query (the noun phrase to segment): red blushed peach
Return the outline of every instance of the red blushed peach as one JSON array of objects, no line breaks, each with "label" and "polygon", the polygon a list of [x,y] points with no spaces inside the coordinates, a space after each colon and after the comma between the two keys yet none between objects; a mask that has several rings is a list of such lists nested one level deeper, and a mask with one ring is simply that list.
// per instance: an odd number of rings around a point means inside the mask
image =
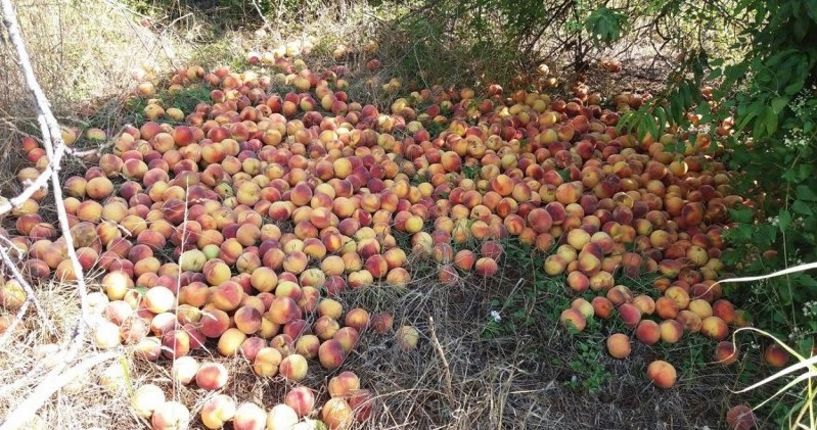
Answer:
[{"label": "red blushed peach", "polygon": [[688,310],[681,310],[675,320],[677,321],[683,326],[685,331],[687,331],[691,333],[695,333],[699,332],[702,326],[702,319],[696,314]]},{"label": "red blushed peach", "polygon": [[765,363],[772,367],[777,368],[782,368],[786,366],[790,358],[790,354],[783,348],[778,345],[773,343],[768,346],[765,350],[763,354],[763,359]]},{"label": "red blushed peach", "polygon": [[345,353],[349,353],[357,344],[360,336],[359,332],[355,329],[351,327],[343,327],[334,334],[333,339],[338,341],[341,345]]},{"label": "red blushed peach", "polygon": [[308,364],[306,359],[302,356],[298,354],[290,354],[283,358],[279,367],[279,373],[286,378],[292,381],[301,381],[306,377],[308,369]]},{"label": "red blushed peach", "polygon": [[471,270],[474,265],[476,258],[473,252],[469,250],[465,249],[458,252],[454,255],[453,262],[456,267],[461,270],[467,272]]},{"label": "red blushed peach", "polygon": [[234,356],[239,350],[241,346],[248,336],[236,328],[229,328],[223,333],[219,339],[217,347],[219,353],[225,356]]},{"label": "red blushed peach", "polygon": [[184,356],[190,351],[190,346],[191,342],[189,334],[183,330],[172,330],[165,333],[162,337],[162,352],[165,357],[170,358],[176,358]]},{"label": "red blushed peach", "polygon": [[728,326],[721,318],[714,316],[703,318],[700,332],[707,337],[714,340],[724,340],[728,334]]},{"label": "red blushed peach", "polygon": [[651,320],[642,320],[636,329],[635,334],[636,338],[641,342],[647,345],[653,345],[661,339],[661,329],[657,323]]},{"label": "red blushed peach", "polygon": [[633,298],[632,304],[641,311],[642,315],[650,315],[654,313],[655,309],[655,301],[650,297],[646,295],[639,295]]},{"label": "red blushed peach", "polygon": [[321,418],[330,430],[342,430],[347,429],[353,424],[354,418],[354,412],[347,402],[347,401],[341,398],[332,398],[325,403],[321,410]]},{"label": "red blushed peach", "polygon": [[245,294],[244,290],[241,285],[233,281],[226,281],[220,285],[211,289],[211,293],[209,298],[209,302],[218,309],[225,311],[231,311],[237,309],[242,301]]},{"label": "red blushed peach", "polygon": [[291,297],[286,297],[276,296],[272,301],[266,315],[269,320],[276,324],[283,325],[295,319],[300,315],[300,311],[296,302]]},{"label": "red blushed peach", "polygon": [[560,321],[562,325],[569,329],[575,330],[579,332],[583,331],[586,326],[586,318],[578,310],[570,308],[563,311],[560,316]]},{"label": "red blushed peach", "polygon": [[655,302],[656,307],[655,311],[656,315],[663,319],[673,319],[678,315],[679,311],[678,305],[675,301],[668,297],[664,296],[658,298]]},{"label": "red blushed peach", "polygon": [[695,299],[691,300],[688,306],[688,310],[694,313],[702,319],[713,315],[713,309],[709,302],[705,300],[701,299]]},{"label": "red blushed peach", "polygon": [[232,423],[232,428],[235,430],[264,430],[266,425],[267,417],[267,413],[260,407],[254,403],[250,402],[244,402],[237,407]]},{"label": "red blushed peach", "polygon": [[618,307],[619,314],[621,319],[625,326],[629,328],[633,329],[637,326],[641,319],[641,313],[639,309],[635,306],[629,303],[624,303]]},{"label": "red blushed peach", "polygon": [[592,304],[586,300],[582,298],[577,298],[571,302],[571,308],[577,310],[587,319],[594,317],[595,313],[594,309]]},{"label": "red blushed peach", "polygon": [[543,208],[535,208],[527,213],[527,224],[537,233],[545,233],[549,232],[553,224],[553,219],[548,211]]},{"label": "red blushed peach", "polygon": [[628,303],[632,302],[632,292],[626,286],[618,285],[608,290],[606,296],[615,306],[619,306]]},{"label": "red blushed peach", "polygon": [[385,312],[372,315],[371,322],[372,328],[376,333],[383,334],[390,332],[393,328],[394,318],[392,314]]},{"label": "red blushed peach", "polygon": [[315,405],[315,397],[313,391],[308,388],[301,386],[302,387],[297,387],[291,390],[285,395],[284,402],[286,405],[290,407],[301,417],[308,415],[313,409]]},{"label": "red blushed peach", "polygon": [[349,371],[345,371],[330,379],[330,380],[327,386],[327,390],[332,398],[347,398],[353,394],[356,391],[360,389],[360,381],[357,375]]},{"label": "red blushed peach", "polygon": [[714,361],[719,364],[728,365],[732,364],[736,362],[738,358],[738,351],[736,345],[730,341],[722,341],[717,344],[714,355]]},{"label": "red blushed peach", "polygon": [[206,428],[215,430],[224,427],[225,424],[233,419],[236,409],[236,402],[229,396],[224,394],[220,394],[206,400],[201,409],[200,416],[202,423]]},{"label": "red blushed peach", "polygon": [[125,296],[126,292],[134,286],[132,278],[123,272],[116,271],[118,272],[111,272],[105,275],[102,280],[102,287],[106,294],[110,300],[120,300]]},{"label": "red blushed peach", "polygon": [[726,422],[730,429],[735,430],[749,430],[757,428],[757,419],[750,407],[744,404],[737,405],[729,409],[726,414]]},{"label": "red blushed peach", "polygon": [[269,347],[259,349],[253,361],[253,370],[258,376],[265,377],[272,377],[276,375],[283,358],[279,350]]},{"label": "red blushed peach", "polygon": [[100,200],[104,199],[112,194],[114,190],[113,183],[106,177],[96,177],[91,179],[87,182],[85,191],[88,196],[89,197],[96,200]]},{"label": "red blushed peach", "polygon": [[364,264],[365,269],[371,274],[374,279],[379,279],[383,277],[387,274],[389,269],[388,264],[383,256],[379,254],[375,254],[367,258]]},{"label": "red blushed peach", "polygon": [[229,378],[229,375],[226,367],[219,363],[208,362],[210,363],[202,363],[195,375],[196,386],[208,391],[213,391],[221,388],[226,385]]},{"label": "red blushed peach", "polygon": [[369,313],[365,309],[359,308],[350,309],[346,314],[346,316],[344,320],[344,324],[349,327],[353,327],[355,329],[359,332],[364,332],[369,326]]},{"label": "red blushed peach", "polygon": [[323,341],[331,339],[340,328],[339,323],[335,320],[327,316],[323,316],[318,318],[313,325],[313,330],[316,335]]},{"label": "red blushed peach", "polygon": [[721,319],[727,324],[733,324],[736,318],[736,314],[734,306],[732,303],[724,299],[719,299],[712,304],[712,314],[717,317]]},{"label": "red blushed peach", "polygon": [[[397,267],[388,271],[386,275],[386,284],[395,287],[405,287],[411,279],[411,277],[407,270],[401,267]],[[373,283],[368,279],[373,276],[366,270],[355,272],[349,275],[349,285],[353,288],[357,288],[353,284],[353,275],[362,274],[362,278],[355,277],[354,283],[360,286],[364,286]]]},{"label": "red blushed peach", "polygon": [[315,335],[307,334],[299,337],[295,344],[295,352],[302,355],[308,359],[312,359],[318,356],[319,348],[321,343],[319,338]]},{"label": "red blushed peach", "polygon": [[576,271],[568,274],[567,279],[567,285],[574,291],[578,293],[582,293],[588,289],[590,284],[589,278],[581,272]]},{"label": "red blushed peach", "polygon": [[230,267],[221,260],[217,259],[213,259],[206,262],[202,268],[202,272],[205,276],[208,283],[213,286],[218,286],[229,280],[232,275]]},{"label": "red blushed peach", "polygon": [[151,423],[152,429],[159,430],[175,430],[188,428],[191,420],[189,409],[180,403],[175,401],[167,401],[156,408],[151,417]]},{"label": "red blushed peach", "polygon": [[219,309],[212,308],[202,310],[202,316],[200,320],[201,331],[206,337],[213,338],[219,338],[224,333],[225,333],[230,326],[230,318],[227,313]]},{"label": "red blushed peach", "polygon": [[676,383],[677,375],[675,368],[668,362],[661,360],[655,360],[648,365],[647,372],[647,376],[653,384],[662,389],[669,389]]},{"label": "red blushed peach", "polygon": [[604,297],[598,296],[592,299],[591,304],[593,307],[594,312],[594,316],[603,319],[607,319],[611,316],[613,311],[615,308],[612,302],[608,299]]},{"label": "red blushed peach", "polygon": [[150,318],[150,329],[153,334],[158,335],[163,335],[168,332],[172,330],[176,327],[177,321],[176,316],[171,313],[167,312],[165,313],[154,315],[151,319],[149,314],[144,317]]},{"label": "red blushed peach", "polygon": [[201,282],[191,282],[191,283],[182,287],[179,291],[179,303],[201,308],[209,301],[210,290],[207,285]]},{"label": "red blushed peach", "polygon": [[489,257],[480,257],[475,263],[474,269],[476,274],[485,277],[490,277],[496,274],[498,270],[498,266],[495,260]]},{"label": "red blushed peach", "polygon": [[260,329],[262,316],[261,312],[256,308],[248,306],[242,306],[236,310],[233,318],[236,326],[239,330],[248,335],[254,334]]},{"label": "red blushed peach", "polygon": [[667,343],[673,344],[678,342],[683,335],[683,327],[678,321],[672,320],[664,320],[659,326],[661,336],[661,340]]},{"label": "red blushed peach", "polygon": [[629,337],[619,332],[608,337],[606,341],[607,352],[614,358],[619,359],[627,358],[630,354],[631,350],[631,345]]}]

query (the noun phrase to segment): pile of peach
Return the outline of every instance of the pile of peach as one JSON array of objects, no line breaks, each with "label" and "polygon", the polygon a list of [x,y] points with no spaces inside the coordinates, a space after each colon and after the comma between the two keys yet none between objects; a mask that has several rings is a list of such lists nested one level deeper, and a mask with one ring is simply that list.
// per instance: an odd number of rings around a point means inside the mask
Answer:
[{"label": "pile of peach", "polygon": [[[163,105],[150,82],[138,86],[139,95],[147,100],[144,125],[127,127],[111,139],[112,148],[81,176],[66,177],[64,187],[74,243],[84,270],[103,269],[102,294],[93,295],[103,316],[94,330],[95,341],[104,349],[127,343],[146,359],[170,358],[190,366],[184,379],[208,391],[220,388],[228,376],[218,364],[182,360],[192,351],[212,343],[221,355],[245,357],[259,376],[304,380],[313,359],[329,371],[340,367],[365,330],[391,331],[392,315],[345,308],[334,297],[345,290],[371,287],[404,289],[410,286],[409,259],[425,258],[437,263],[439,281],[454,286],[465,272],[487,277],[497,273],[505,239],[512,237],[547,256],[542,270],[551,278],[566,274],[566,290],[594,298],[577,298],[560,318],[575,329],[584,330],[587,318],[620,318],[642,343],[677,342],[686,331],[723,341],[731,325],[745,324],[746,316],[725,299],[715,281],[721,269],[721,230],[729,207],[743,200],[731,194],[723,164],[703,153],[713,145],[705,135],[638,138],[617,132],[618,112],[600,106],[599,95],[582,93],[567,101],[521,91],[508,95],[492,84],[483,99],[470,90],[426,89],[395,100],[386,111],[349,100],[343,66],[316,73],[299,61],[283,57],[274,60],[278,74],[269,78],[250,71],[238,74],[221,67],[207,74],[200,66],[181,70],[171,77],[170,93],[192,84],[211,86],[211,101],[201,101],[191,113]],[[10,239],[27,254],[21,265],[30,278],[70,281],[75,276],[56,228],[38,213],[43,190],[15,210]],[[333,429],[349,426],[349,419],[332,420],[332,412],[366,404],[355,388],[324,406],[323,418]],[[21,143],[33,166],[18,172],[21,183],[34,178],[48,163],[35,140],[27,138]],[[242,415],[259,421],[263,409],[214,396],[211,408],[235,410],[234,428]],[[651,294],[636,295],[615,281],[617,276],[636,278],[646,273],[658,274]],[[652,363],[646,374],[660,387],[672,386],[675,372],[668,362]],[[630,353],[630,337],[619,333],[608,340],[610,355],[622,359]],[[0,297],[10,310],[20,303],[23,291],[13,282],[7,282]],[[310,416],[315,399],[286,403],[300,416]],[[411,326],[400,329],[401,344],[410,349],[419,335]],[[637,95],[617,96],[618,111],[641,104]],[[736,353],[728,342],[718,346],[719,361],[734,360]],[[292,85],[293,91],[284,95],[268,93],[274,82]],[[66,127],[62,137],[71,146],[82,134]],[[84,138],[105,141],[105,131],[90,128]],[[179,408],[172,405],[153,417],[156,425]],[[682,154],[664,148],[689,138]],[[397,238],[410,237],[411,249],[400,249]]]}]

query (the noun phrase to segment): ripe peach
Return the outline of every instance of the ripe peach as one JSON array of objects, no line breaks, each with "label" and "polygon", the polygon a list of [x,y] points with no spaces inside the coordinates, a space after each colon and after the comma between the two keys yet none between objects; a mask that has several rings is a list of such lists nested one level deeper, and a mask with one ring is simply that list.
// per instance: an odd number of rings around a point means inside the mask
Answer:
[{"label": "ripe peach", "polygon": [[763,354],[763,359],[765,363],[773,367],[778,368],[782,368],[786,366],[789,360],[790,356],[788,352],[784,349],[776,344],[772,343],[765,350]]},{"label": "ripe peach", "polygon": [[563,311],[560,316],[560,321],[566,328],[575,330],[579,332],[583,331],[586,325],[586,320],[584,316],[579,311],[575,309],[570,308]]},{"label": "ripe peach", "polygon": [[174,379],[182,384],[188,384],[195,378],[200,367],[198,362],[195,358],[188,356],[180,357],[173,361],[171,372]]},{"label": "ripe peach", "polygon": [[312,359],[318,356],[319,349],[321,344],[320,339],[314,335],[308,334],[302,336],[298,338],[295,344],[295,352],[303,356],[308,359]]},{"label": "ripe peach", "polygon": [[594,310],[594,316],[598,317],[602,319],[607,319],[611,316],[614,309],[614,305],[610,300],[605,297],[597,296],[592,299],[591,304]]},{"label": "ripe peach", "polygon": [[726,414],[726,422],[731,430],[750,430],[757,427],[757,419],[750,407],[744,404],[740,404],[729,409]]},{"label": "ripe peach", "polygon": [[328,393],[333,398],[338,397],[347,398],[360,388],[360,381],[357,375],[349,371],[345,371],[330,379],[330,380],[327,386]]},{"label": "ripe peach", "polygon": [[308,388],[301,386],[294,388],[287,393],[284,398],[284,403],[291,408],[301,417],[307,416],[313,409],[315,405],[315,397],[313,392]]},{"label": "ripe peach", "polygon": [[290,407],[284,404],[277,404],[269,412],[267,417],[266,430],[290,430],[296,428],[299,421],[299,418],[296,412]]},{"label": "ripe peach", "polygon": [[326,316],[321,316],[314,322],[313,329],[316,335],[322,340],[331,339],[340,328],[339,323],[335,320],[330,317]]},{"label": "ripe peach", "polygon": [[660,388],[667,389],[672,387],[676,383],[677,376],[675,368],[668,362],[661,360],[655,360],[648,365],[647,372],[647,377],[651,380],[653,384]]},{"label": "ripe peach", "polygon": [[270,377],[274,376],[278,373],[278,369],[283,359],[281,353],[275,349],[270,347],[260,348],[253,361],[253,369],[256,374],[263,377]]},{"label": "ripe peach", "polygon": [[496,274],[498,270],[497,264],[495,260],[489,257],[480,257],[475,263],[475,271],[478,275],[486,277],[490,277]]},{"label": "ripe peach", "polygon": [[235,430],[264,430],[266,425],[267,417],[267,413],[260,407],[254,403],[250,402],[244,402],[237,407],[233,418],[232,427]]},{"label": "ripe peach", "polygon": [[640,310],[635,306],[629,303],[622,303],[618,308],[619,314],[621,319],[625,326],[632,329],[636,328],[640,321],[642,316]]},{"label": "ripe peach", "polygon": [[201,409],[200,416],[203,425],[209,429],[220,429],[228,422],[232,420],[236,411],[236,403],[230,396],[223,394],[219,394],[206,400]]},{"label": "ripe peach", "polygon": [[321,412],[321,418],[330,430],[343,430],[347,429],[352,425],[354,418],[354,412],[347,402],[347,401],[341,398],[331,398],[323,405]]},{"label": "ripe peach", "polygon": [[661,336],[661,340],[667,343],[673,344],[678,342],[683,335],[683,327],[678,321],[672,320],[665,320],[660,323],[659,327]]},{"label": "ripe peach", "polygon": [[730,341],[720,341],[717,345],[715,351],[714,358],[715,362],[720,364],[729,365],[737,361],[738,357],[738,351],[736,345]]},{"label": "ripe peach", "polygon": [[291,297],[285,297],[277,296],[272,299],[269,309],[266,314],[267,318],[275,324],[283,325],[295,319],[300,315],[300,311],[296,302]]},{"label": "ripe peach", "polygon": [[140,418],[149,418],[155,410],[165,403],[165,395],[161,388],[153,384],[145,384],[136,389],[130,399],[130,406],[133,412]]},{"label": "ripe peach", "polygon": [[658,342],[661,338],[661,329],[658,324],[651,320],[642,320],[636,329],[635,334],[638,340],[647,345],[652,345]]},{"label": "ripe peach", "polygon": [[693,333],[699,332],[702,326],[702,319],[696,314],[688,310],[681,310],[675,319],[677,321],[683,326],[686,331]]},{"label": "ripe peach", "polygon": [[237,328],[229,328],[223,333],[219,339],[217,348],[220,354],[227,356],[234,356],[238,351],[242,343],[246,340],[247,336]]},{"label": "ripe peach", "polygon": [[613,357],[619,359],[623,359],[629,356],[631,351],[631,346],[629,337],[619,332],[608,337],[606,343],[608,353]]},{"label": "ripe peach", "polygon": [[217,308],[207,308],[202,311],[202,316],[200,320],[201,333],[210,338],[218,338],[229,329],[231,320],[227,313]]},{"label": "ripe peach", "polygon": [[711,316],[702,319],[701,333],[710,338],[718,341],[725,339],[728,334],[728,326],[722,319],[716,316]]},{"label": "ripe peach", "polygon": [[170,330],[163,334],[162,339],[162,352],[165,357],[172,358],[176,358],[184,356],[190,351],[191,342],[190,335],[184,330]]},{"label": "ripe peach", "polygon": [[292,381],[300,381],[305,378],[308,370],[308,364],[305,358],[298,354],[290,354],[283,358],[279,366],[279,373],[286,378]]},{"label": "ripe peach", "polygon": [[394,318],[392,314],[385,312],[372,315],[371,322],[372,327],[375,332],[380,334],[384,334],[392,330],[393,326]]},{"label": "ripe peach", "polygon": [[151,419],[152,430],[176,430],[188,428],[191,419],[189,410],[181,403],[174,401],[166,401],[154,410]]}]

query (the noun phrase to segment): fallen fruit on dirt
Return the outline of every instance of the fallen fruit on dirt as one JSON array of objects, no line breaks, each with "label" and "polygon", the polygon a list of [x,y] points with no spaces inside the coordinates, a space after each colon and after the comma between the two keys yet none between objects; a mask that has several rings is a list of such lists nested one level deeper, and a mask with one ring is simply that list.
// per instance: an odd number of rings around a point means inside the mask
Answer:
[{"label": "fallen fruit on dirt", "polygon": [[677,376],[675,368],[668,362],[661,360],[657,360],[650,363],[647,368],[647,376],[657,387],[665,389],[671,388],[675,384]]}]

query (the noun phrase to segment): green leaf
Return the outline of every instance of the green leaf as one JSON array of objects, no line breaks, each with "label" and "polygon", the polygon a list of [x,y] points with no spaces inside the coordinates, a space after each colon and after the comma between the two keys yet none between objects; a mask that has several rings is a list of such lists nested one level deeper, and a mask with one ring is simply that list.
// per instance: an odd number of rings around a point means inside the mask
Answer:
[{"label": "green leaf", "polygon": [[736,222],[746,224],[751,224],[754,218],[754,212],[749,208],[745,208],[729,209],[730,219]]},{"label": "green leaf", "polygon": [[795,200],[792,205],[792,210],[796,213],[803,215],[813,215],[814,213],[811,207],[805,202],[801,200]]},{"label": "green leaf", "polygon": [[778,224],[781,231],[786,231],[791,224],[792,218],[791,213],[787,210],[782,210],[778,215]]},{"label": "green leaf", "polygon": [[771,109],[775,114],[779,114],[788,103],[789,102],[788,98],[784,97],[775,97],[771,102]]},{"label": "green leaf", "polygon": [[796,188],[796,195],[798,199],[809,201],[817,201],[817,193],[811,188],[804,185],[798,185]]}]

